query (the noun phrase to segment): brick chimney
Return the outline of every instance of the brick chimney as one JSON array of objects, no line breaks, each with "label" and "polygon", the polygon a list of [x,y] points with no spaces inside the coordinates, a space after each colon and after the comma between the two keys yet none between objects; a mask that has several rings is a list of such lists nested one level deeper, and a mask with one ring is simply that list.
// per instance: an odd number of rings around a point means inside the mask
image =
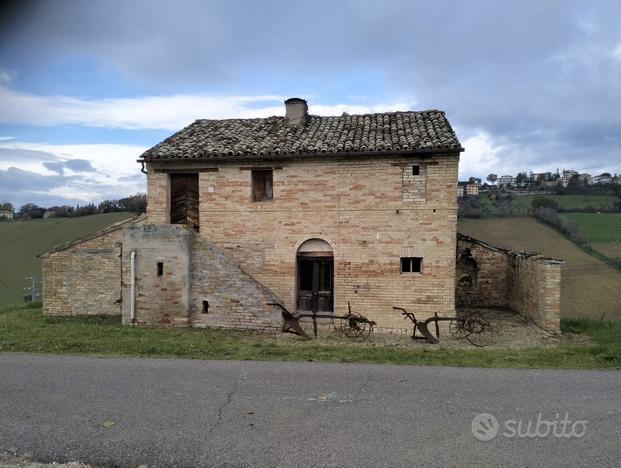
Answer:
[{"label": "brick chimney", "polygon": [[285,101],[286,113],[285,117],[287,124],[297,126],[307,125],[306,124],[309,118],[308,113],[308,108],[306,100],[299,98],[290,98]]}]

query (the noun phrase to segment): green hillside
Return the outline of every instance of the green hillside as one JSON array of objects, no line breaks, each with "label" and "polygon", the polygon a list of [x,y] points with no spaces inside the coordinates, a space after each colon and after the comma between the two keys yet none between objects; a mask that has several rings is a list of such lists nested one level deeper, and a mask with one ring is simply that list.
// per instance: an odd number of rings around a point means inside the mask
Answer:
[{"label": "green hillside", "polygon": [[564,215],[578,225],[579,228],[589,242],[621,242],[621,214],[617,213],[564,213]]},{"label": "green hillside", "polygon": [[23,301],[24,288],[29,287],[30,283],[24,278],[31,275],[41,279],[41,261],[37,255],[61,243],[82,237],[102,229],[123,219],[133,216],[133,213],[122,212],[71,218],[44,219],[25,221],[0,222],[0,306]]},{"label": "green hillside", "polygon": [[492,218],[459,220],[459,231],[492,244],[514,250],[527,250],[539,252],[548,256],[565,260],[567,264],[563,265],[561,298],[562,318],[621,319],[621,271],[591,256],[553,229],[531,218]]}]

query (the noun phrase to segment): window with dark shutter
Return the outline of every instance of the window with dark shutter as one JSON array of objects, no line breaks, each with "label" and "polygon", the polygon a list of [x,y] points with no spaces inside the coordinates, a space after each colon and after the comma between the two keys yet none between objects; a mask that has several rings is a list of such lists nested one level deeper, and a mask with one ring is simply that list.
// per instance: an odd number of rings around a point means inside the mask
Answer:
[{"label": "window with dark shutter", "polygon": [[199,199],[198,176],[197,172],[192,174],[170,174],[171,197],[170,220],[171,224],[187,224],[192,225],[195,230],[199,231]]},{"label": "window with dark shutter", "polygon": [[401,273],[422,273],[422,257],[401,257],[400,261],[401,265]]},{"label": "window with dark shutter", "polygon": [[272,169],[257,169],[251,171],[252,177],[252,201],[255,202],[271,201],[273,198],[273,173]]}]

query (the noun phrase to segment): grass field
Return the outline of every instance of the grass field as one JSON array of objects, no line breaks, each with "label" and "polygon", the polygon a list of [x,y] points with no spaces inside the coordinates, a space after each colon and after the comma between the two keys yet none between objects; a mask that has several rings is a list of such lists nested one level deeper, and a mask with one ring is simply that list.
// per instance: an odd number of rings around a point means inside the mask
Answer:
[{"label": "grass field", "polygon": [[[553,194],[544,196],[556,202],[562,210],[580,210],[589,208],[600,209],[605,209],[612,208],[614,204],[620,201],[619,198],[613,195],[559,195]],[[513,205],[520,208],[526,209],[530,209],[535,195],[527,195],[523,196],[518,196],[514,197]]]},{"label": "grass field", "polygon": [[566,331],[588,334],[594,338],[591,344],[570,344],[522,349],[455,349],[423,344],[419,346],[401,347],[364,343],[341,345],[317,341],[304,342],[279,339],[279,334],[273,335],[231,330],[187,328],[154,328],[121,326],[119,317],[94,316],[65,318],[43,318],[40,308],[20,308],[0,311],[0,352],[23,352],[92,355],[176,357],[210,359],[347,362],[492,367],[612,368],[621,368],[621,322],[569,322],[563,325]]},{"label": "grass field", "polygon": [[75,218],[42,219],[38,220],[5,222],[0,223],[0,289],[0,306],[13,303],[23,302],[23,288],[31,286],[24,278],[28,276],[35,276],[41,279],[41,261],[37,255],[61,243],[82,237],[95,232],[123,219],[133,216],[133,214],[125,212],[87,216]]},{"label": "grass field", "polygon": [[581,231],[589,242],[621,242],[621,213],[565,213],[562,214],[577,224]]},{"label": "grass field", "polygon": [[531,218],[492,218],[488,219],[468,219],[459,221],[458,231],[498,246],[516,250],[525,250],[536,251],[548,256],[565,260],[567,264],[563,265],[561,299],[562,318],[602,319],[617,320],[621,319],[621,271],[591,256],[553,229]]}]

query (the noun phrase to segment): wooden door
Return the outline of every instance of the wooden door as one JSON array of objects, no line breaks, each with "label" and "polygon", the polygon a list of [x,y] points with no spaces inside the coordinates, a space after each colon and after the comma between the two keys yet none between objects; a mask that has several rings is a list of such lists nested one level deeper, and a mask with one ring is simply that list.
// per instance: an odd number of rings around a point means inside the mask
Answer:
[{"label": "wooden door", "polygon": [[333,257],[310,257],[300,256],[298,259],[298,287],[297,310],[318,313],[333,313]]},{"label": "wooden door", "polygon": [[186,174],[170,174],[171,190],[171,198],[170,219],[171,224],[187,224],[192,225],[195,230],[199,231],[199,198],[198,173],[190,173]]}]

